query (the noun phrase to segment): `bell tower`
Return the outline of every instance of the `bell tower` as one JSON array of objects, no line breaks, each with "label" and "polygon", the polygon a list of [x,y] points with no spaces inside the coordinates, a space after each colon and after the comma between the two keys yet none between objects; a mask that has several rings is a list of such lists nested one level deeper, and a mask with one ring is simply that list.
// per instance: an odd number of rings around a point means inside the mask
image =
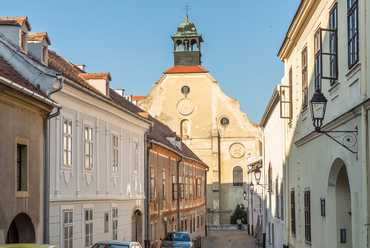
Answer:
[{"label": "bell tower", "polygon": [[203,40],[201,35],[198,35],[194,24],[188,20],[188,15],[186,15],[186,20],[179,25],[177,31],[175,35],[171,37],[174,43],[174,66],[196,66],[201,65],[201,59],[200,44]]}]

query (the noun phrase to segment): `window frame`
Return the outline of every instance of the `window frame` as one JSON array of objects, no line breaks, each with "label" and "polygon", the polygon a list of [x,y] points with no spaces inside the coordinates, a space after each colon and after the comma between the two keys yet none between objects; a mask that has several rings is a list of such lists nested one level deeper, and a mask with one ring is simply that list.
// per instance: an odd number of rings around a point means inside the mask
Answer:
[{"label": "window frame", "polygon": [[243,168],[240,166],[235,166],[233,169],[233,186],[238,187],[238,186],[242,186],[244,185],[243,180]]},{"label": "window frame", "polygon": [[72,167],[72,166],[73,158],[72,160],[73,154],[73,122],[72,120],[68,118],[64,118],[63,121],[63,166],[66,167]]},{"label": "window frame", "polygon": [[29,197],[29,144],[29,140],[17,137],[16,136],[15,143],[15,197]]},{"label": "window frame", "polygon": [[117,173],[118,173],[119,157],[119,136],[116,134],[112,134],[112,172]]},{"label": "window frame", "polygon": [[162,199],[165,200],[166,200],[166,195],[167,197],[166,190],[166,170],[164,169],[162,169]]},{"label": "window frame", "polygon": [[290,204],[291,212],[290,210],[291,224],[291,233],[294,237],[296,234],[296,226],[295,209],[295,191],[293,190],[291,190],[290,195]]},{"label": "window frame", "polygon": [[[93,214],[94,216],[93,209],[91,208],[85,208],[84,211],[84,242],[85,248],[90,248],[94,244],[93,241]],[[89,229],[89,233],[87,233],[87,229]],[[89,226],[89,228],[86,227]],[[88,244],[87,242],[88,240]]]},{"label": "window frame", "polygon": [[[73,209],[64,209],[62,210],[63,222],[62,239],[63,239],[62,243],[62,247],[65,248],[73,248],[73,214]],[[67,236],[68,236],[65,240],[66,234],[66,227],[68,229]],[[66,222],[66,214],[65,216],[66,212],[68,216],[68,222]],[[67,246],[66,247],[65,243],[67,239]],[[69,228],[72,228],[72,231],[70,232]],[[72,214],[72,219],[69,217],[71,217],[70,214]],[[70,247],[70,242],[72,242],[71,246]],[[72,236],[69,236],[69,234],[71,234]]]},{"label": "window frame", "polygon": [[[358,17],[358,0],[347,0],[347,35],[348,63],[348,69],[351,69],[359,60],[359,38]],[[352,49],[356,51],[352,52]],[[352,32],[350,31],[353,30]]]},{"label": "window frame", "polygon": [[118,209],[117,207],[113,207],[112,210],[112,239],[114,240],[118,240]]},{"label": "window frame", "polygon": [[329,15],[329,30],[335,30],[336,32],[332,32],[332,31],[329,33],[329,53],[332,54],[337,54],[334,56],[335,55],[330,55],[330,67],[329,65],[330,71],[330,77],[333,79],[330,79],[330,86],[332,86],[337,82],[338,76],[338,56],[337,58],[338,52],[337,34],[338,24],[338,5],[336,2],[331,9]]},{"label": "window frame", "polygon": [[308,70],[307,72],[308,64],[308,59],[307,46],[305,46],[301,53],[302,75],[302,109],[306,109],[308,106]]},{"label": "window frame", "polygon": [[305,241],[311,243],[312,239],[311,234],[311,217],[310,200],[311,202],[310,195],[310,190],[305,190],[304,193],[304,206],[305,224]]},{"label": "window frame", "polygon": [[[93,133],[93,127],[89,125],[84,125],[84,155],[85,153],[84,160],[84,169],[87,170],[91,170],[94,168],[93,163],[93,157],[94,153],[93,150],[94,146]],[[88,153],[87,150],[87,146],[88,148]]]},{"label": "window frame", "polygon": [[155,200],[156,195],[155,178],[155,169],[154,167],[150,167],[150,197],[151,195],[150,200]]}]

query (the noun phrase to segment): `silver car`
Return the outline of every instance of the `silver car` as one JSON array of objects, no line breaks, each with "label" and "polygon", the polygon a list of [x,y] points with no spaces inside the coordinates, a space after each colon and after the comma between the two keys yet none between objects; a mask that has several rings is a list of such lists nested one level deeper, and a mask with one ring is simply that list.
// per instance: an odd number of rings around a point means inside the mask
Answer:
[{"label": "silver car", "polygon": [[141,244],[137,242],[130,242],[113,240],[109,240],[107,241],[103,241],[95,243],[92,247],[93,248],[142,248]]}]

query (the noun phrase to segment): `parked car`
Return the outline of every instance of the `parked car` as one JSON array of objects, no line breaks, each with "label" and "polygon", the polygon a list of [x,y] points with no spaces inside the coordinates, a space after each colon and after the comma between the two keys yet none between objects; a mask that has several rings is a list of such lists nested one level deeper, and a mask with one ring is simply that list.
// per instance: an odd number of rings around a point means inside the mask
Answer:
[{"label": "parked car", "polygon": [[193,247],[193,242],[195,242],[195,239],[191,240],[190,237],[189,233],[185,232],[168,232],[166,236],[164,238],[160,238],[162,242],[160,247],[162,248],[173,247],[189,248]]},{"label": "parked car", "polygon": [[92,247],[93,248],[142,248],[141,244],[137,242],[121,241],[113,240],[109,240],[107,241],[103,241],[95,243]]},{"label": "parked car", "polygon": [[27,244],[17,243],[12,243],[14,244],[10,244],[0,245],[0,248],[58,248],[58,246],[51,245],[47,244],[37,244],[31,243]]}]

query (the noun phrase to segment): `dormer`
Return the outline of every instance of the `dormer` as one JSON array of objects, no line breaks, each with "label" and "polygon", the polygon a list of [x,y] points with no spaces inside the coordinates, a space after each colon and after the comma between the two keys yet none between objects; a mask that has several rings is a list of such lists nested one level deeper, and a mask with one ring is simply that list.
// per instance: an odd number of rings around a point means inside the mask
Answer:
[{"label": "dormer", "polygon": [[22,51],[22,52],[27,53],[28,51],[28,32],[31,31],[31,27],[28,21],[28,17],[3,17],[1,18],[0,19],[0,34],[4,36],[10,42],[16,47]]},{"label": "dormer", "polygon": [[50,40],[46,32],[42,32],[44,33],[36,33],[28,34],[28,53],[32,56],[37,59],[45,65],[47,66],[48,64],[48,46],[51,45]]},{"label": "dormer", "polygon": [[181,138],[180,138],[176,136],[174,137],[166,137],[167,140],[171,142],[170,143],[174,146],[175,146],[181,150],[182,150],[182,142]]},{"label": "dormer", "polygon": [[81,78],[83,78],[85,81],[98,90],[103,94],[108,97],[109,97],[109,84],[111,80],[111,78],[110,73],[82,73],[80,74],[79,74]]}]

